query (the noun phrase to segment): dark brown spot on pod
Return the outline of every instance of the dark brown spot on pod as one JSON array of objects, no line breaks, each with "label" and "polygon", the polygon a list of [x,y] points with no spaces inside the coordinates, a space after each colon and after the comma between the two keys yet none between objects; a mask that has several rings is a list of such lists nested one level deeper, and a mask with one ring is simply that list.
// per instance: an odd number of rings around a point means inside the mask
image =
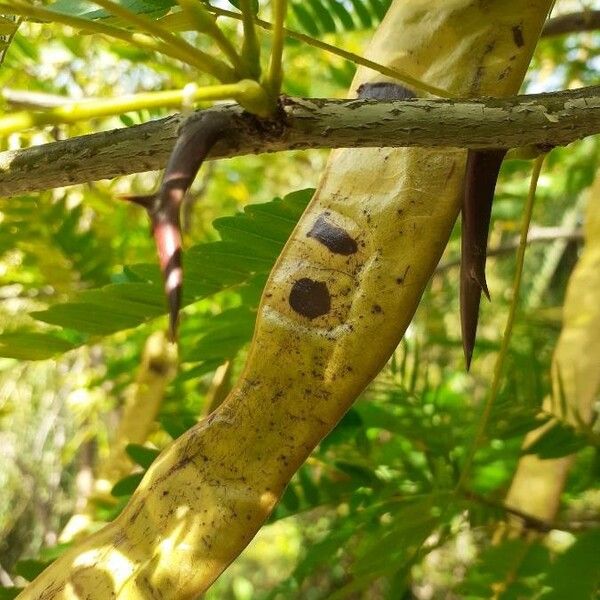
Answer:
[{"label": "dark brown spot on pod", "polygon": [[516,46],[520,48],[525,44],[524,40],[522,27],[521,25],[517,25],[512,27],[512,33],[514,42]]},{"label": "dark brown spot on pod", "polygon": [[328,222],[325,215],[320,215],[315,222],[311,230],[307,233],[307,237],[311,237],[317,240],[327,247],[331,252],[347,256],[356,252],[358,248],[357,243],[343,228],[334,225]]},{"label": "dark brown spot on pod", "polygon": [[328,313],[331,307],[330,295],[327,286],[324,282],[317,281],[307,278],[302,278],[295,282],[289,296],[289,303],[293,310],[299,314],[308,318],[313,319]]}]

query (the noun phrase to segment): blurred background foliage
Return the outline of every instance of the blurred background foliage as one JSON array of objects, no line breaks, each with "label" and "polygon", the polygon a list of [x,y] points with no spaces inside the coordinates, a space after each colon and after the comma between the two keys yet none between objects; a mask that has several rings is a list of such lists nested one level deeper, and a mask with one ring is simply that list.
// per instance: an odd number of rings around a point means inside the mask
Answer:
[{"label": "blurred background foliage", "polygon": [[[549,417],[539,417],[543,399],[550,394],[550,361],[561,327],[561,309],[568,280],[581,251],[585,192],[597,174],[600,140],[595,137],[550,152],[538,188],[532,233],[540,239],[528,249],[520,309],[497,403],[467,489],[456,492],[461,465],[472,444],[482,401],[488,392],[511,296],[518,231],[532,163],[514,160],[504,163],[493,209],[488,277],[493,302],[482,306],[479,338],[471,374],[464,372],[458,320],[459,225],[408,332],[387,366],[295,476],[269,523],[207,595],[208,599],[293,598],[566,598],[598,598],[600,539],[600,466],[597,428],[582,434],[566,421],[551,429],[531,450],[546,459],[577,453],[553,524],[529,521],[526,535],[515,536],[503,501],[522,452],[523,436]],[[154,189],[159,173],[142,174],[0,200],[0,529],[0,597],[9,597],[68,545],[64,529],[74,514],[87,512],[86,529],[93,529],[119,511],[140,478],[127,474],[107,495],[94,497],[94,473],[110,454],[121,411],[140,377],[144,344],[152,332],[165,327],[163,296],[145,214],[116,197]],[[241,369],[265,278],[318,181],[328,153],[308,151],[236,158],[208,164],[197,179],[184,209],[186,245],[186,307],[181,329],[181,367],[168,386],[146,443],[128,447],[134,473],[145,470],[158,450],[218,405]],[[22,91],[42,93],[60,101],[182,87],[198,75],[174,61],[56,25],[26,23],[5,39],[6,52],[0,71],[0,108],[7,112],[23,105]],[[390,3],[386,0],[292,0],[287,26],[359,54]],[[600,34],[591,32],[542,39],[522,90],[539,92],[598,83]],[[350,63],[288,38],[285,51],[285,93],[304,96],[343,97],[356,68]],[[154,109],[90,122],[23,132],[0,140],[0,151],[148,121],[167,114]],[[591,1],[558,0],[554,14],[600,8]],[[173,3],[141,1],[137,4],[155,16],[165,14]],[[85,15],[89,4],[62,1],[55,5]],[[240,39],[238,22],[221,20],[232,39]],[[215,53],[203,37],[186,33],[189,40]],[[261,2],[261,17],[269,19],[269,2]]]}]

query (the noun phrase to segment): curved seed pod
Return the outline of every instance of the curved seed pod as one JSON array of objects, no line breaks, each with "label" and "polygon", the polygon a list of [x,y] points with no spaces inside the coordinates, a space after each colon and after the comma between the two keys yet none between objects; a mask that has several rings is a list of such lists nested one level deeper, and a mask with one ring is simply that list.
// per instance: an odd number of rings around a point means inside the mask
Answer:
[{"label": "curved seed pod", "polygon": [[185,122],[168,161],[160,188],[156,194],[144,196],[124,196],[123,199],[136,203],[145,208],[149,214],[153,236],[156,244],[160,267],[163,274],[169,313],[169,336],[172,342],[176,340],[183,281],[182,259],[182,241],[180,219],[180,210],[185,194],[193,182],[200,167],[214,145],[224,133],[227,119],[214,113],[195,120]]},{"label": "curved seed pod", "polygon": [[462,213],[461,265],[460,272],[460,309],[463,346],[467,370],[469,370],[476,338],[480,300],[482,291],[489,301],[490,296],[486,281],[485,272],[489,228],[493,198],[500,167],[507,152],[503,148],[483,151],[468,151],[465,180],[465,189]]},{"label": "curved seed pod", "polygon": [[[328,433],[387,361],[409,323],[449,237],[461,206],[466,150],[366,148],[333,151],[315,195],[275,265],[265,288],[245,369],[230,395],[212,414],[169,446],[152,465],[128,505],[114,522],[56,561],[22,594],[22,600],[70,598],[140,600],[154,597],[168,600],[197,598],[244,548],[269,515],[291,477],[319,441]],[[367,56],[460,95],[505,95],[517,92],[553,0],[506,0],[487,3],[477,0],[394,0],[376,35]],[[380,75],[359,68],[352,90],[361,84],[386,82]]]}]

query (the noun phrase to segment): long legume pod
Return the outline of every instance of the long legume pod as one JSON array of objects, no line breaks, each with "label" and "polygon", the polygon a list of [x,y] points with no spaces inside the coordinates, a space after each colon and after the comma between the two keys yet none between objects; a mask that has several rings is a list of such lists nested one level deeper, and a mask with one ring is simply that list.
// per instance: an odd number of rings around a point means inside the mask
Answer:
[{"label": "long legume pod", "polygon": [[[268,516],[290,478],[322,437],[332,428],[371,379],[378,373],[403,335],[448,238],[460,207],[466,151],[460,149],[345,149],[333,152],[315,195],[281,255],[266,286],[245,371],[229,397],[215,413],[178,439],[159,457],[118,519],[54,563],[22,594],[21,599],[79,598],[94,599],[189,599],[197,597],[241,551]],[[552,0],[395,0],[367,53],[371,59],[405,70],[427,82],[464,96],[513,94],[518,90]],[[380,75],[360,68],[352,87],[353,93],[361,83],[383,81]]]}]

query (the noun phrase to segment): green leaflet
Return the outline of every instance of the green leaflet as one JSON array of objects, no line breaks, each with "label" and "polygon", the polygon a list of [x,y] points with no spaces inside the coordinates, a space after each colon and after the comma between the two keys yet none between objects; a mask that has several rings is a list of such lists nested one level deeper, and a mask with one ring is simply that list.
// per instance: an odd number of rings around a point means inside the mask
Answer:
[{"label": "green leaflet", "polygon": [[352,0],[348,1],[340,0],[292,0],[291,5],[292,13],[301,29],[310,35],[316,37],[329,33],[350,31],[355,29],[370,28],[384,17],[391,3],[391,0]]},{"label": "green leaflet", "polygon": [[579,451],[591,443],[577,428],[567,423],[556,421],[537,439],[523,450],[523,454],[535,454],[544,459],[558,458],[568,456]]},{"label": "green leaflet", "polygon": [[600,547],[600,530],[596,528],[579,535],[573,545],[557,558],[545,582],[552,591],[542,597],[546,600],[559,600],[563,598],[595,598],[600,585],[600,563],[598,559],[598,551]]},{"label": "green leaflet", "polygon": [[148,469],[154,460],[159,454],[159,450],[138,444],[127,444],[126,451],[128,455],[133,461],[144,469]]},{"label": "green leaflet", "polygon": [[[254,14],[257,15],[259,10],[259,1],[257,0],[252,0],[252,9]],[[240,9],[240,4],[239,0],[229,0],[229,3],[238,9]]]},{"label": "green leaflet", "polygon": [[115,497],[130,496],[136,490],[144,475],[144,472],[138,472],[127,476],[117,482],[113,487],[110,494]]},{"label": "green leaflet", "polygon": [[222,362],[235,356],[242,346],[249,342],[253,333],[256,316],[256,312],[246,305],[233,309],[225,310],[210,321],[204,329],[204,334],[191,348],[183,347],[183,362],[217,361]]},{"label": "green leaflet", "polygon": [[[187,305],[230,287],[245,285],[256,306],[259,289],[257,283],[266,277],[313,193],[312,188],[290,193],[282,199],[277,198],[267,203],[247,206],[243,213],[215,220],[214,225],[221,237],[221,241],[197,245],[185,253],[184,261],[185,277],[183,305]],[[126,266],[123,281],[83,291],[67,302],[55,304],[46,310],[30,313],[38,320],[70,331],[70,337],[75,337],[79,343],[65,341],[54,332],[36,331],[14,332],[0,336],[0,355],[33,360],[45,359],[66,351],[87,341],[87,336],[102,336],[138,326],[166,313],[159,268],[154,264]],[[230,355],[248,340],[252,332],[253,318],[245,308],[243,324],[235,332],[231,328],[242,321],[227,323],[227,315],[211,324],[207,330],[211,337],[196,349],[189,360],[202,360]],[[223,324],[220,332],[214,329]]]},{"label": "green leaflet", "polygon": [[[72,16],[93,20],[104,19],[109,18],[114,19],[110,13],[100,8],[92,2],[84,0],[58,0],[52,4],[48,8],[53,11]],[[173,0],[117,0],[118,4],[137,14],[144,14],[148,16],[156,18],[164,15],[170,8],[177,3]]]},{"label": "green leaflet", "polygon": [[0,66],[1,66],[7,51],[16,33],[19,26],[19,21],[13,16],[6,16],[0,15]]},{"label": "green leaflet", "polygon": [[21,332],[23,333],[8,333],[0,336],[0,355],[4,357],[25,360],[43,360],[72,349],[76,345],[68,341],[49,333]]},{"label": "green leaflet", "polygon": [[29,580],[32,580],[40,574],[50,563],[46,561],[42,561],[31,559],[26,559],[18,562],[16,566],[15,571],[17,574]]}]

